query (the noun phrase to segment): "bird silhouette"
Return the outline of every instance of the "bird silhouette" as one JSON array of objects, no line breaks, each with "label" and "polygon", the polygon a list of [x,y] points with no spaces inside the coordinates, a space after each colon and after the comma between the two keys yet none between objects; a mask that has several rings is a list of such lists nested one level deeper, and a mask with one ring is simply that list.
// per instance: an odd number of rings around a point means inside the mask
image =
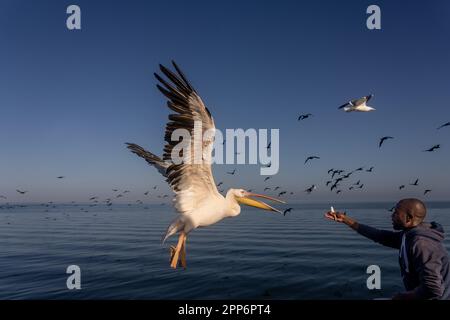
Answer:
[{"label": "bird silhouette", "polygon": [[309,195],[314,189],[315,191],[316,187],[313,183],[313,185],[305,190],[305,193],[306,191]]},{"label": "bird silhouette", "polygon": [[22,191],[18,189],[16,189],[17,192],[23,195],[24,194],[28,192],[29,191]]},{"label": "bird silhouette", "polygon": [[380,149],[382,145],[386,140],[390,139],[393,139],[393,137],[389,136],[385,136],[381,138],[379,142],[379,147]]},{"label": "bird silhouette", "polygon": [[414,183],[413,183],[409,185],[417,186],[418,184],[419,179],[416,179]]},{"label": "bird silhouette", "polygon": [[450,122],[446,122],[448,123],[445,123],[437,128],[438,130],[444,127],[449,126],[450,126]]},{"label": "bird silhouette", "polygon": [[436,144],[438,145],[435,145],[428,149],[423,151],[424,152],[432,152],[440,148],[440,144]]},{"label": "bird silhouette", "polygon": [[424,191],[424,195],[425,195],[433,190],[427,189]]},{"label": "bird silhouette", "polygon": [[310,113],[306,113],[308,114],[303,114],[298,117],[298,121],[300,121],[308,118],[312,116],[312,114]]},{"label": "bird silhouette", "polygon": [[294,208],[289,208],[285,210],[284,209],[283,213],[284,217],[287,213],[290,213],[293,209]]},{"label": "bird silhouette", "polygon": [[305,164],[310,160],[316,159],[320,159],[320,157],[316,156],[310,156],[308,157],[307,157],[304,163]]}]

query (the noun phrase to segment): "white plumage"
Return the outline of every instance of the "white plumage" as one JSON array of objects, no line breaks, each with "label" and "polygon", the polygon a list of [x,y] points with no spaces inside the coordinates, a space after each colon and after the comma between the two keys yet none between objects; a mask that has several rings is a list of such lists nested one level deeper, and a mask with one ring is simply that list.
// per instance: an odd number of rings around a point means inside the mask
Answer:
[{"label": "white plumage", "polygon": [[[174,201],[174,206],[179,213],[175,220],[170,224],[164,237],[163,242],[173,234],[181,233],[176,247],[171,247],[171,267],[176,268],[180,257],[182,266],[186,267],[185,252],[185,245],[187,234],[195,228],[209,226],[227,217],[233,217],[240,213],[240,203],[271,211],[281,212],[280,211],[260,201],[250,198],[251,196],[264,198],[283,203],[283,201],[269,197],[248,192],[242,189],[230,189],[225,197],[218,192],[211,169],[211,162],[214,139],[215,125],[212,115],[200,97],[176,64],[172,62],[177,74],[160,65],[161,72],[167,77],[168,81],[155,73],[155,77],[159,80],[158,88],[168,99],[167,106],[176,113],[169,115],[169,121],[166,126],[165,139],[166,143],[162,159],[152,153],[133,143],[127,143],[129,149],[155,167],[167,180],[175,194]],[[172,151],[181,141],[172,141],[172,132],[177,129],[184,129],[189,131],[191,139],[185,144],[190,146],[190,151],[183,155],[183,162],[179,164],[172,162]],[[195,122],[201,122],[202,135],[194,134]],[[195,159],[195,146],[203,146],[200,159]]]}]

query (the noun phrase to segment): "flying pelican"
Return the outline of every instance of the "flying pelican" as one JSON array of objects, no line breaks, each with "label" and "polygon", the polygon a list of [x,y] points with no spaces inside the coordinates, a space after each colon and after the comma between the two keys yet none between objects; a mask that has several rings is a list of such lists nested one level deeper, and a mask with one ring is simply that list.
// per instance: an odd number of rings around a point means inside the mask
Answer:
[{"label": "flying pelican", "polygon": [[[229,189],[225,197],[218,192],[211,168],[212,151],[215,128],[213,117],[196,91],[189,82],[176,64],[172,61],[176,74],[160,64],[160,70],[168,80],[155,73],[155,77],[161,83],[156,86],[168,99],[167,106],[176,113],[169,115],[169,121],[166,126],[164,154],[161,158],[137,145],[132,143],[127,143],[128,148],[137,155],[145,159],[149,164],[153,166],[165,177],[175,194],[174,205],[179,214],[168,228],[162,240],[163,244],[173,234],[180,233],[176,247],[171,246],[171,267],[176,268],[180,259],[183,267],[186,267],[186,240],[189,233],[196,228],[209,226],[218,222],[227,217],[234,217],[240,214],[241,210],[240,203],[269,211],[282,212],[263,202],[252,198],[253,197],[263,198],[281,203],[285,202],[268,196],[252,193],[242,189]],[[194,126],[194,121],[201,121],[202,137],[206,137],[201,144],[203,147],[201,160],[193,164],[187,162],[173,163],[171,154],[174,147],[180,142],[171,140],[172,131],[179,128],[187,130],[190,134],[190,153],[187,157],[194,156],[195,141]],[[207,130],[210,135],[206,134]]]},{"label": "flying pelican", "polygon": [[374,108],[366,105],[366,104],[373,96],[373,94],[371,94],[358,99],[352,100],[341,106],[337,109],[342,109],[346,112],[358,111],[361,112],[367,112],[377,110]]}]

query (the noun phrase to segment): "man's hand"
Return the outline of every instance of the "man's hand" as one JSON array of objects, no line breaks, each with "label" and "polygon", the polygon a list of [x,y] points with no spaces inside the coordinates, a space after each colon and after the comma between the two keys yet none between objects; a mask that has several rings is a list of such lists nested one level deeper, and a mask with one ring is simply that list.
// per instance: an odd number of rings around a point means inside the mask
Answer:
[{"label": "man's hand", "polygon": [[344,212],[334,212],[330,211],[325,214],[325,217],[331,220],[332,220],[343,223],[345,219],[346,215],[346,213]]},{"label": "man's hand", "polygon": [[351,218],[347,216],[345,212],[336,212],[328,211],[325,215],[326,218],[338,222],[343,223],[347,225],[353,229],[356,230],[358,229],[358,225],[357,221],[356,221]]}]

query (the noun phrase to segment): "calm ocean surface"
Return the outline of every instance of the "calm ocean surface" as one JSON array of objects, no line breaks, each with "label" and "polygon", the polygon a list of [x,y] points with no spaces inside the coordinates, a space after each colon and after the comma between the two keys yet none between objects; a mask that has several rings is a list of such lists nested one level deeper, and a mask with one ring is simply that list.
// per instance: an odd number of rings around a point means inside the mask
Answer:
[{"label": "calm ocean surface", "polygon": [[[187,270],[169,268],[169,244],[161,245],[161,238],[175,214],[170,205],[121,205],[90,207],[86,205],[58,205],[54,208],[32,205],[0,208],[0,299],[370,299],[390,296],[403,289],[400,277],[396,250],[383,247],[360,236],[346,226],[325,219],[323,215],[331,204],[293,205],[294,210],[286,216],[244,207],[240,216],[224,220],[214,226],[193,231],[187,241]],[[393,203],[333,204],[336,210],[343,210],[363,223],[382,228],[391,229],[390,211]],[[428,221],[436,221],[442,224],[447,234],[450,230],[450,203],[428,203]],[[381,267],[381,290],[368,290],[366,286],[366,267],[373,264]],[[66,268],[74,264],[81,268],[81,290],[68,290]],[[446,239],[446,248],[450,249],[450,240]],[[170,245],[176,241],[174,237],[169,240]]]}]

